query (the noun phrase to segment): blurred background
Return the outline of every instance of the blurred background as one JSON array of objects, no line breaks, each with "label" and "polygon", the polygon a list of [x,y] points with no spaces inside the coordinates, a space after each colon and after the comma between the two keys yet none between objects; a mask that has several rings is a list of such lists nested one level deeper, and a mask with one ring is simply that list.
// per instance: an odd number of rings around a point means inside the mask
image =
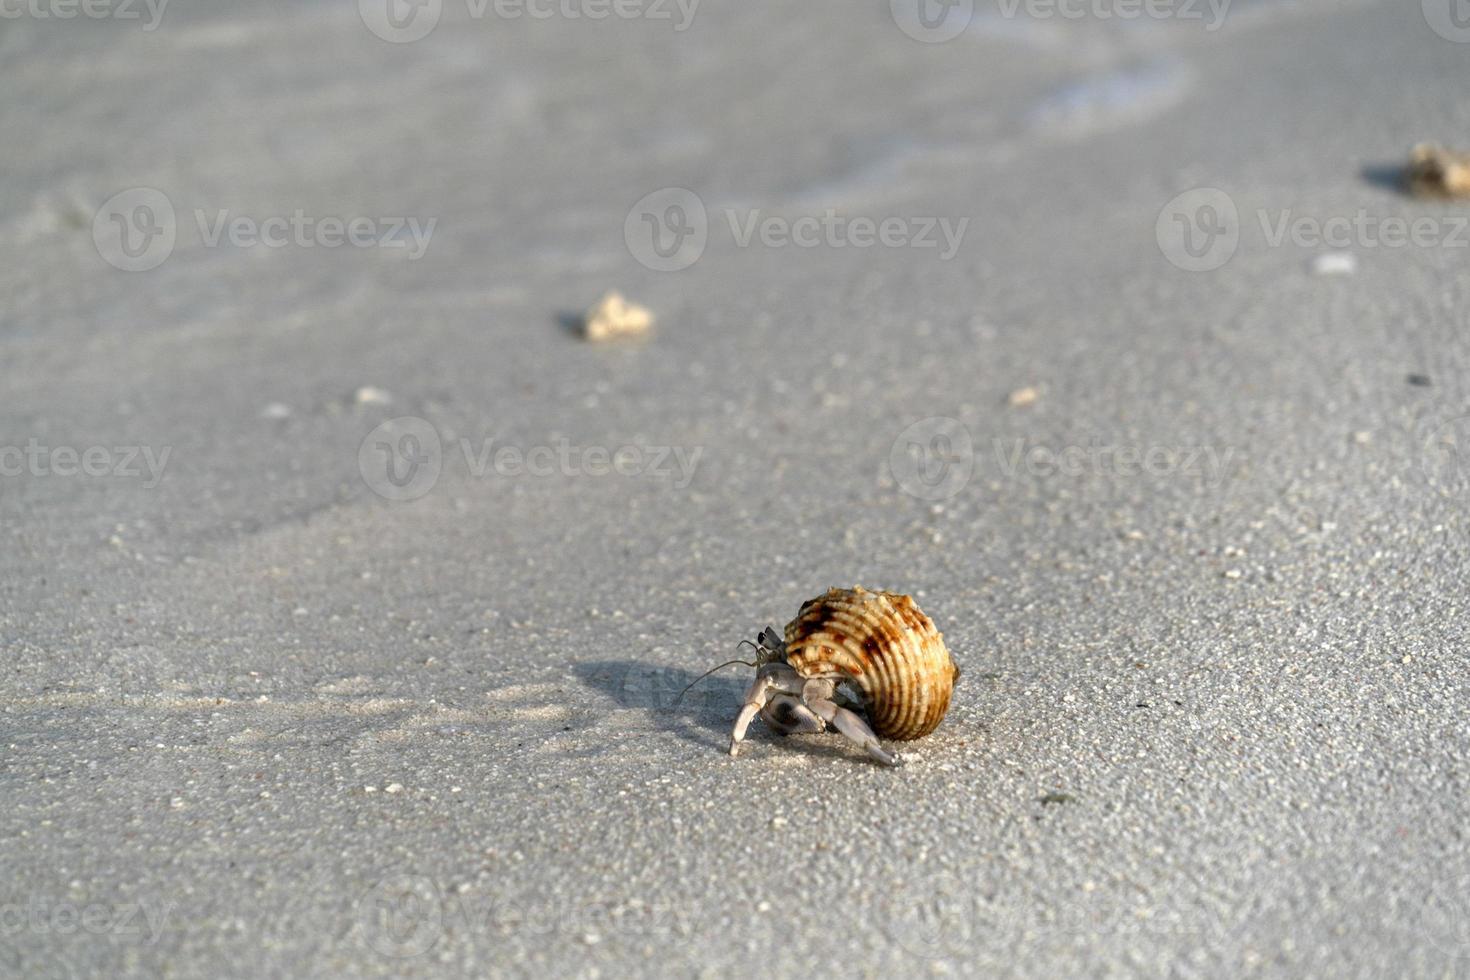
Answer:
[{"label": "blurred background", "polygon": [[[298,0],[0,0],[0,790],[0,975],[740,974],[754,969],[1185,975],[1465,975],[1470,968],[1470,867],[1459,814],[1467,757],[1463,656],[1470,420],[1464,317],[1470,210],[1406,193],[1402,172],[1418,142],[1470,148],[1470,16],[1457,0]],[[780,738],[757,728],[738,762],[722,754],[749,674],[730,669],[673,705],[682,686],[831,585],[911,592],[939,625],[965,674],[947,721],[890,774],[832,735]],[[599,341],[586,314],[612,291],[649,312],[652,327]]]}]

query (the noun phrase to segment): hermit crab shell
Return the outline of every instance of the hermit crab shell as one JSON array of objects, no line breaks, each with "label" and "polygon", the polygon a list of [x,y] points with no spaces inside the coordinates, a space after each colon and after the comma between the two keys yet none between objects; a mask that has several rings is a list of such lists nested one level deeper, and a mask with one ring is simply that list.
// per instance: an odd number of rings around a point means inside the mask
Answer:
[{"label": "hermit crab shell", "polygon": [[785,627],[786,661],[805,677],[840,679],[859,692],[872,728],[880,738],[910,741],[927,735],[938,726],[949,706],[953,686],[960,673],[931,619],[921,611],[910,596],[882,591],[872,592],[859,587],[832,590],[805,603],[795,619]]}]

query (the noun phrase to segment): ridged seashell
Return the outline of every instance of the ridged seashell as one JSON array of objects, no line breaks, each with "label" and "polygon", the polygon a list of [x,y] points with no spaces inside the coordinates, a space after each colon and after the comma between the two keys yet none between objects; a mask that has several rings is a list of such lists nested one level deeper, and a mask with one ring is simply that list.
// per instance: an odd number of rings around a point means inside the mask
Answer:
[{"label": "ridged seashell", "polygon": [[795,619],[785,627],[786,661],[806,678],[831,678],[857,690],[873,731],[882,739],[911,740],[925,736],[937,727],[949,708],[953,686],[960,674],[932,620],[922,612],[910,596],[883,591],[871,592],[859,586],[852,589],[834,589],[804,604]]}]

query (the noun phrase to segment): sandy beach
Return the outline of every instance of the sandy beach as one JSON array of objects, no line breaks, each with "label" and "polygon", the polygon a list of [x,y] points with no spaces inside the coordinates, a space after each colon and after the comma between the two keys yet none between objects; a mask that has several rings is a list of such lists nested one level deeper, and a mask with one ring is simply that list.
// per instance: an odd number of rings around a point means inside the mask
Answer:
[{"label": "sandy beach", "polygon": [[[1398,172],[1422,140],[1470,149],[1469,32],[1439,0],[1058,0],[779,2],[775,0],[279,0],[269,3],[28,0],[0,7],[0,800],[0,977],[890,976],[1470,977],[1470,717],[1465,664],[1470,531],[1470,205],[1408,196]],[[779,737],[757,720],[736,760],[725,751],[751,669],[731,666],[673,702],[685,685],[832,585],[908,592],[934,620],[963,673],[945,722],[888,770],[836,733]],[[652,312],[651,330],[589,342],[581,314],[612,290]]]}]

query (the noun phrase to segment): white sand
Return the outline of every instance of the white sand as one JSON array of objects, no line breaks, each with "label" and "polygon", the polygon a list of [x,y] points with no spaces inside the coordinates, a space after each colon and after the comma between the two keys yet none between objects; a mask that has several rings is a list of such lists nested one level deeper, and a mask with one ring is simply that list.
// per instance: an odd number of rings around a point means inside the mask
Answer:
[{"label": "white sand", "polygon": [[[0,465],[0,582],[0,976],[845,975],[1470,976],[1470,860],[1465,831],[1467,502],[1467,250],[1446,241],[1455,207],[1401,197],[1388,170],[1420,139],[1470,145],[1465,46],[1435,35],[1416,2],[1236,3],[1223,25],[1008,20],[987,3],[963,34],[939,45],[905,37],[883,3],[703,2],[686,31],[659,20],[471,19],[458,3],[417,43],[379,41],[348,2],[177,3],[152,32],[120,20],[1,20],[0,242]],[[833,735],[776,740],[758,724],[738,761],[722,753],[746,670],[725,671],[670,711],[676,689],[829,584],[911,591],[944,631],[965,673],[947,722],[888,772]],[[122,243],[104,201],[138,186],[163,193],[174,210],[174,248],[151,271],[118,272],[93,242]],[[1166,203],[1214,187],[1237,211],[1238,245],[1222,268],[1186,273]],[[1267,231],[1295,218],[1432,218],[1438,245],[1270,244]],[[610,288],[654,310],[659,328],[642,342],[587,345],[570,321]],[[702,254],[625,242],[647,213],[681,226],[698,217],[666,187],[692,190],[707,213]],[[933,220],[933,248],[853,244],[886,218]],[[303,247],[333,217],[401,247]],[[1318,253],[1353,252],[1351,274],[1313,275]],[[152,228],[136,193],[114,213]],[[1119,449],[1153,456],[1150,473],[1120,464]],[[778,245],[783,226],[821,243]]]}]

